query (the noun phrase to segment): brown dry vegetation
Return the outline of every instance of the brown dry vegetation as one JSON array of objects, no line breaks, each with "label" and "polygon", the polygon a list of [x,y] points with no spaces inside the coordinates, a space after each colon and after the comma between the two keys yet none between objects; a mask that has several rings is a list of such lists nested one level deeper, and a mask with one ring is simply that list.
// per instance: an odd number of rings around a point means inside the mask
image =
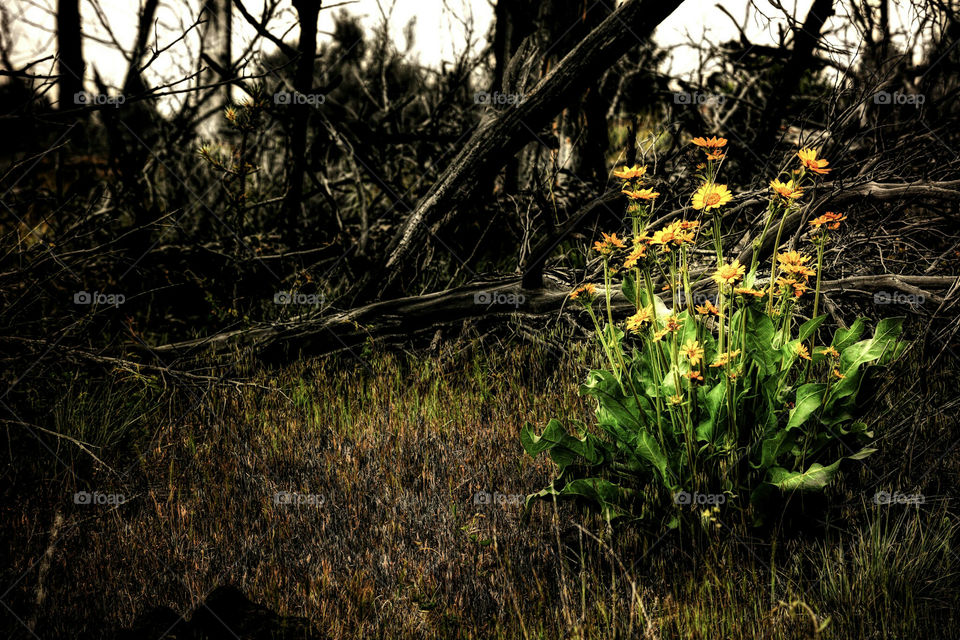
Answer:
[{"label": "brown dry vegetation", "polygon": [[[959,628],[951,594],[960,581],[960,563],[953,551],[957,520],[942,509],[960,470],[959,457],[928,446],[949,435],[954,384],[947,371],[893,387],[869,413],[885,455],[831,492],[816,535],[785,521],[771,535],[724,522],[722,533],[684,538],[629,527],[612,532],[594,517],[577,514],[571,506],[537,508],[525,526],[518,506],[474,504],[475,492],[530,493],[549,481],[551,464],[524,456],[516,434],[525,420],[542,425],[551,415],[588,420],[591,408],[576,392],[586,348],[574,341],[558,361],[550,347],[456,344],[431,356],[372,354],[364,365],[351,358],[301,363],[282,371],[250,371],[249,383],[146,394],[147,379],[116,378],[111,393],[127,400],[110,410],[143,416],[140,461],[133,469],[97,472],[80,485],[62,468],[47,467],[44,481],[5,487],[4,554],[18,560],[4,578],[23,576],[6,599],[16,611],[31,612],[39,585],[36,564],[48,545],[55,512],[63,516],[49,570],[41,579],[46,596],[37,630],[41,637],[102,636],[160,604],[184,615],[217,586],[231,584],[280,615],[306,617],[320,637],[611,638],[807,638],[827,619],[824,638],[949,637]],[[929,498],[923,507],[875,506],[869,500],[878,488],[915,489]],[[130,496],[121,507],[73,505],[72,492],[83,489]],[[324,496],[320,505],[276,505],[273,496],[282,490]],[[910,379],[919,355],[915,348],[890,378]],[[55,401],[79,419],[86,409],[66,394]],[[63,447],[59,456],[82,470],[84,455]],[[156,410],[146,413],[130,400],[137,395],[151,395]],[[917,455],[904,460],[903,446],[912,440]]]}]

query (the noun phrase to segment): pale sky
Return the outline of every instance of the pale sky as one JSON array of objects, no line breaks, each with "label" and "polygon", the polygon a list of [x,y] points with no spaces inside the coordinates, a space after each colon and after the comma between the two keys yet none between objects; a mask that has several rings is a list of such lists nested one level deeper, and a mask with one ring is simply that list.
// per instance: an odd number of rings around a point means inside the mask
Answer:
[{"label": "pale sky", "polygon": [[[414,55],[424,64],[435,66],[453,57],[467,43],[465,23],[472,19],[474,30],[471,41],[474,52],[482,48],[493,18],[490,0],[395,0],[389,22],[396,46],[405,48],[404,27],[412,18],[416,18]],[[138,3],[134,0],[81,0],[85,36],[84,53],[88,65],[87,86],[91,88],[92,69],[96,68],[108,85],[119,86],[128,64],[109,42],[114,39],[129,50],[135,36]],[[13,52],[14,64],[55,54],[55,0],[2,0],[14,26]],[[735,38],[738,33],[731,20],[716,8],[717,0],[688,0],[656,30],[655,37],[661,47],[701,41],[705,33],[714,42]],[[199,0],[162,0],[157,16],[157,32],[161,48],[170,45],[192,22],[200,4]],[[192,58],[189,53],[197,48],[195,31],[160,55],[147,74],[148,82],[157,84],[183,77],[185,73],[177,66]],[[381,3],[389,12],[390,0],[356,0],[348,3],[324,2],[327,7],[342,5],[352,13],[361,16],[365,25],[371,28],[381,21]],[[776,44],[777,22],[771,24],[756,15],[747,28],[749,38],[757,44]],[[273,34],[287,33],[284,41],[292,43],[296,40],[295,13],[288,0],[270,27]],[[673,52],[668,71],[683,73],[697,67],[696,49],[682,46]],[[234,18],[234,51],[239,52],[255,33],[236,12]],[[803,20],[813,0],[784,0],[783,6],[793,8],[797,20]],[[321,32],[332,30],[332,16],[339,8],[322,10],[319,28]],[[748,0],[723,3],[737,20],[743,16]],[[894,25],[909,21],[908,10],[892,2]],[[783,16],[766,2],[756,2],[763,11],[784,25]],[[56,73],[52,59],[32,69],[36,73]],[[261,1],[245,0],[244,4],[254,16],[259,17]],[[263,41],[263,53],[274,52],[274,45]],[[840,54],[832,55],[845,63],[850,59]]]}]

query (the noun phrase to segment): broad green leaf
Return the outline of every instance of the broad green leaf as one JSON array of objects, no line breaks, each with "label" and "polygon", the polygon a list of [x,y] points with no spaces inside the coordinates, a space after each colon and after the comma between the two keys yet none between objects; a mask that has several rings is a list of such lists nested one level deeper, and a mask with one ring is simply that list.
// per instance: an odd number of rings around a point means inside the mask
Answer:
[{"label": "broad green leaf", "polygon": [[720,418],[722,405],[725,398],[725,382],[721,381],[715,385],[708,391],[702,386],[700,390],[699,396],[699,405],[703,412],[699,423],[696,430],[697,439],[702,442],[713,442],[715,429],[718,419]]},{"label": "broad green leaf", "polygon": [[635,492],[621,487],[607,480],[595,477],[578,479],[568,482],[559,490],[552,485],[541,491],[527,496],[525,503],[525,516],[528,516],[533,501],[548,499],[555,497],[559,499],[572,499],[581,498],[600,506],[603,517],[611,521],[630,515],[622,506],[631,499]]},{"label": "broad green leaf", "polygon": [[652,421],[646,413],[647,406],[638,406],[636,397],[625,395],[621,386],[613,374],[605,370],[593,370],[588,374],[587,381],[580,389],[581,395],[593,395],[598,401],[598,418],[616,420],[621,427],[627,428],[635,432],[643,429],[645,424]]},{"label": "broad green leaf", "polygon": [[761,458],[759,466],[754,465],[754,468],[770,469],[776,465],[778,457],[788,451],[794,446],[795,440],[792,434],[786,430],[782,430],[772,437],[764,440],[761,449]]},{"label": "broad green leaf", "polygon": [[820,406],[823,399],[823,395],[826,385],[822,383],[807,383],[798,388],[794,407],[790,412],[790,416],[786,428],[788,430],[802,426],[806,421]]},{"label": "broad green leaf", "polygon": [[833,411],[833,405],[836,401],[849,396],[855,395],[859,388],[862,377],[861,366],[880,359],[887,353],[894,351],[898,339],[902,329],[903,318],[885,318],[879,322],[872,338],[858,342],[847,347],[842,351],[838,368],[844,377],[834,384],[831,388],[827,404],[829,410]]},{"label": "broad green leaf", "polygon": [[770,483],[783,491],[792,491],[797,490],[801,491],[822,490],[834,479],[839,468],[841,460],[837,461],[825,467],[818,463],[813,463],[805,472],[793,472],[781,467],[774,467],[770,469],[768,475]]},{"label": "broad green leaf", "polygon": [[[671,314],[671,310],[668,308],[660,297],[654,294],[653,298],[654,302],[654,307],[656,314],[658,320],[662,320],[666,316]],[[650,302],[649,295],[645,287],[640,287],[638,290],[638,294],[641,300],[641,304],[644,306],[649,306]]]},{"label": "broad green leaf", "polygon": [[803,323],[799,329],[797,339],[800,341],[804,341],[818,328],[822,325],[826,318],[826,313],[815,318],[813,318]]},{"label": "broad green leaf", "polygon": [[853,325],[848,329],[839,328],[836,332],[831,345],[840,353],[848,346],[856,342],[864,332],[865,328],[865,323],[863,318],[857,318]]},{"label": "broad green leaf", "polygon": [[[738,310],[731,319],[734,329],[731,336],[733,345],[744,344],[746,357],[756,363],[760,373],[766,375],[773,372],[779,359],[777,354],[771,347],[776,331],[774,324],[766,314],[756,309],[746,307]],[[741,333],[741,322],[743,326]]]},{"label": "broad green leaf", "polygon": [[549,422],[542,435],[538,437],[529,423],[525,424],[521,431],[521,442],[527,454],[533,457],[544,451],[549,451],[552,460],[557,464],[561,471],[567,466],[581,460],[588,464],[599,464],[603,461],[602,444],[591,434],[587,434],[581,439],[568,434],[560,421],[555,419]]},{"label": "broad green leaf", "polygon": [[652,435],[646,432],[642,432],[638,437],[635,451],[637,455],[646,460],[658,470],[662,479],[667,487],[673,488],[674,484],[674,480],[668,469],[669,464],[667,459],[656,440]]}]

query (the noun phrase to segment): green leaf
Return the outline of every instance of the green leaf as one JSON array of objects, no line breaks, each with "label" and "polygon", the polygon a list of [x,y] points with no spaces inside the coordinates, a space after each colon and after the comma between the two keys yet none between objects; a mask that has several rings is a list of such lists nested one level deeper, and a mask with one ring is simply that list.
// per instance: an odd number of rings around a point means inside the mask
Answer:
[{"label": "green leaf", "polygon": [[[776,333],[775,327],[771,319],[764,313],[756,309],[746,307],[738,310],[731,319],[732,332],[731,344],[740,344],[744,338],[745,356],[756,363],[761,374],[768,375],[774,371],[778,360],[777,353],[772,348],[772,342]],[[741,322],[743,327],[741,332]]]},{"label": "green leaf", "polygon": [[800,341],[804,341],[815,331],[822,325],[826,318],[826,313],[815,318],[813,318],[803,323],[799,329],[797,339]]},{"label": "green leaf", "polygon": [[761,449],[761,458],[759,466],[753,464],[754,468],[771,469],[776,463],[779,456],[791,449],[795,443],[795,438],[788,430],[782,430],[772,437],[764,440]]},{"label": "green leaf", "polygon": [[542,435],[537,436],[529,423],[525,424],[520,433],[521,442],[527,454],[533,457],[544,451],[549,451],[552,460],[557,464],[561,471],[568,466],[581,460],[590,465],[595,465],[603,462],[603,446],[596,437],[591,434],[586,434],[582,439],[569,435],[559,420],[554,419],[549,422]]},{"label": "green leaf", "polygon": [[594,396],[598,402],[597,416],[603,423],[608,425],[610,420],[614,420],[621,426],[629,429],[634,432],[644,429],[644,425],[652,421],[647,414],[647,406],[639,406],[635,397],[625,395],[619,382],[613,374],[605,370],[593,370],[588,375],[586,383],[580,387],[580,394]]},{"label": "green leaf", "polygon": [[668,459],[664,454],[656,440],[652,435],[646,432],[641,432],[638,437],[635,451],[638,456],[646,460],[658,470],[665,485],[669,488],[673,488],[675,483],[673,478],[668,469],[669,465]]},{"label": "green leaf", "polygon": [[[656,316],[662,327],[662,319],[671,314],[671,311],[665,304],[659,296],[655,295],[653,297]],[[639,288],[638,293],[641,300],[641,304],[644,306],[650,306],[650,297],[646,289],[647,288]]]},{"label": "green leaf", "polygon": [[713,442],[715,427],[720,417],[721,409],[725,396],[725,382],[721,381],[708,391],[702,386],[699,391],[699,405],[705,411],[706,415],[701,418],[696,430],[696,434],[699,441],[706,442]]},{"label": "green leaf", "polygon": [[623,506],[636,494],[633,490],[623,488],[605,479],[593,477],[574,480],[566,484],[559,490],[553,485],[526,497],[524,519],[528,519],[530,509],[535,501],[555,498],[562,499],[583,499],[600,507],[603,518],[611,521],[630,516]]},{"label": "green leaf", "polygon": [[637,290],[636,281],[633,274],[629,272],[624,274],[621,286],[621,290],[625,298],[636,307],[637,301]]},{"label": "green leaf", "polygon": [[830,465],[825,467],[818,463],[813,463],[805,472],[793,472],[781,467],[774,467],[770,469],[768,475],[769,483],[784,491],[811,491],[824,489],[834,478],[839,469],[841,460],[838,460]]},{"label": "green leaf", "polygon": [[806,421],[820,406],[823,400],[823,395],[826,385],[822,383],[807,383],[798,388],[796,395],[795,406],[790,412],[789,420],[785,428],[788,430],[802,426]]},{"label": "green leaf", "polygon": [[827,409],[833,411],[833,406],[838,400],[855,394],[859,388],[862,377],[860,369],[863,365],[879,360],[887,353],[893,352],[896,347],[896,343],[901,333],[903,318],[885,318],[879,322],[872,338],[849,345],[842,351],[838,368],[845,378],[840,380],[831,388],[827,404]]},{"label": "green leaf", "polygon": [[833,341],[831,345],[840,353],[848,346],[856,342],[864,332],[865,328],[865,323],[863,318],[857,318],[853,325],[848,329],[839,328],[836,332]]}]

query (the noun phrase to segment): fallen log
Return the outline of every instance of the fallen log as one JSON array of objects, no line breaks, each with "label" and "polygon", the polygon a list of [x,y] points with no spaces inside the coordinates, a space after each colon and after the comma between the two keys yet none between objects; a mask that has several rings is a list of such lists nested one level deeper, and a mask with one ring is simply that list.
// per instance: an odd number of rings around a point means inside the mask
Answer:
[{"label": "fallen log", "polygon": [[[146,353],[165,358],[210,351],[219,354],[231,352],[238,348],[248,348],[265,361],[279,363],[301,356],[315,356],[345,351],[351,352],[369,339],[385,341],[404,341],[442,326],[455,326],[468,320],[484,318],[490,320],[529,319],[558,317],[564,313],[581,313],[580,307],[569,303],[567,296],[572,285],[550,272],[545,279],[545,286],[536,289],[524,288],[520,276],[471,284],[446,291],[373,303],[358,308],[326,315],[299,318],[285,324],[227,332],[204,338],[149,348]],[[899,291],[914,295],[924,295],[937,303],[944,299],[932,291],[949,289],[960,281],[960,276],[919,276],[888,274],[877,274],[851,277],[821,282],[821,292],[828,293],[875,291]],[[632,305],[621,295],[617,286],[612,298],[615,315],[622,318],[632,310]],[[710,291],[709,279],[704,279],[705,286],[696,293]]]}]

